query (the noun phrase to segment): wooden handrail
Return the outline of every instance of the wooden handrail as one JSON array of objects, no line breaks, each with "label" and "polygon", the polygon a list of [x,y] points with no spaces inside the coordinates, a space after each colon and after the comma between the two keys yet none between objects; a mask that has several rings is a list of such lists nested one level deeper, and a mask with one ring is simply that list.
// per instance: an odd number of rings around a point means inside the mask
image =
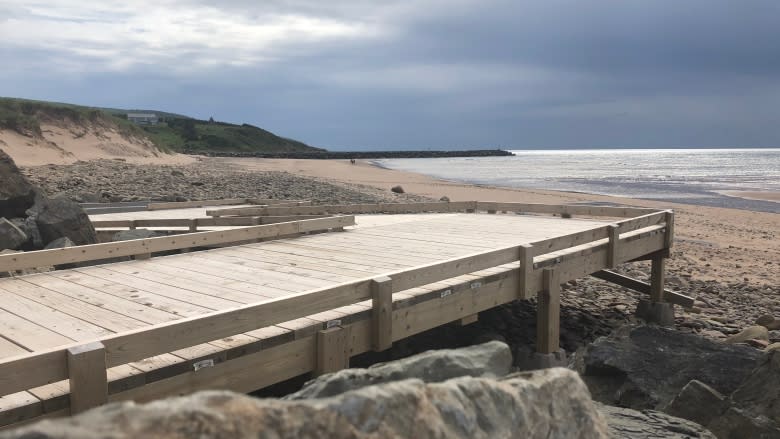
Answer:
[{"label": "wooden handrail", "polygon": [[388,213],[443,212],[457,212],[469,210],[496,211],[505,211],[565,215],[603,216],[627,218],[659,212],[655,209],[630,207],[597,206],[583,205],[551,205],[535,203],[465,201],[459,202],[392,203],[376,204],[329,205],[290,207],[265,206],[213,209],[207,210],[207,215],[218,217],[225,216],[254,216],[277,215],[314,214],[355,214]]},{"label": "wooden handrail", "polygon": [[178,218],[119,220],[93,220],[92,223],[95,228],[134,228],[157,227],[190,227],[194,223],[196,227],[245,226],[268,224],[295,221],[306,219],[313,219],[326,217],[326,215],[298,215],[294,216],[288,215],[286,216],[277,216],[229,217],[195,218]]},{"label": "wooden handrail", "polygon": [[[285,297],[151,326],[90,341],[76,343],[40,352],[25,354],[0,361],[0,396],[14,393],[68,378],[67,357],[68,349],[94,342],[102,343],[105,348],[107,368],[156,355],[326,311],[372,298],[374,278],[366,278],[338,285],[313,290]],[[388,274],[393,292],[401,291],[488,268],[518,261],[526,244],[478,253]],[[283,223],[286,231],[301,230],[300,224],[327,224],[332,227],[354,223],[354,216],[300,221],[296,223]],[[579,247],[589,243],[599,246],[606,245],[599,234],[591,230],[578,233],[584,237],[579,238],[574,234],[561,237],[564,241],[578,243]],[[665,229],[665,223],[627,232],[621,241],[658,233]],[[554,239],[535,241],[529,245],[543,249],[557,249],[560,245]],[[531,267],[520,267],[528,273],[535,269]],[[572,248],[571,253],[581,253],[582,249]],[[627,229],[633,227],[632,222],[625,222]],[[553,261],[562,259],[559,254]],[[643,225],[640,220],[633,225]]]},{"label": "wooden handrail", "polygon": [[11,271],[43,266],[64,264],[146,254],[157,252],[212,245],[283,236],[328,229],[340,228],[356,224],[353,216],[338,216],[340,217],[312,219],[246,227],[227,230],[191,233],[178,235],[71,247],[55,249],[15,253],[0,255],[0,271]]}]

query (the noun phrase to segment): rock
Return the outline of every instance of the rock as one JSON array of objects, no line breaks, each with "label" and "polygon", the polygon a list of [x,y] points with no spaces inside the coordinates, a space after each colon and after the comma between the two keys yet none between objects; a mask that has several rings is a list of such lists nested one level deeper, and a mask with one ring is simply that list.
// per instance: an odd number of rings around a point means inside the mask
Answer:
[{"label": "rock", "polygon": [[0,187],[0,217],[11,218],[24,216],[25,211],[34,204],[36,196],[36,190],[24,176],[20,171],[12,159],[4,151],[0,150]]},{"label": "rock", "polygon": [[769,343],[769,342],[765,340],[753,339],[749,339],[751,340],[746,340],[744,343],[748,345],[758,349],[762,349],[762,350],[768,347]]},{"label": "rock", "polygon": [[754,418],[743,410],[731,407],[707,427],[720,439],[775,439],[780,438],[780,433],[775,424],[765,418]]},{"label": "rock", "polygon": [[771,352],[775,351],[780,350],[780,342],[776,342],[767,346],[764,350],[766,352]]},{"label": "rock", "polygon": [[715,389],[697,380],[693,380],[686,384],[680,392],[673,400],[663,411],[671,415],[693,421],[701,425],[707,425],[716,417],[726,409],[728,405],[725,401],[726,397]]},{"label": "rock", "polygon": [[65,237],[58,238],[51,242],[46,245],[44,249],[50,249],[63,248],[72,247],[76,245],[68,237],[64,236]]},{"label": "rock", "polygon": [[97,237],[93,226],[84,210],[76,203],[66,199],[49,199],[36,203],[31,212],[41,236],[43,242],[47,243],[64,236],[69,238],[75,245],[97,244]]},{"label": "rock", "polygon": [[598,409],[604,417],[609,429],[610,438],[617,439],[655,438],[672,439],[713,439],[717,438],[712,433],[703,427],[691,421],[679,418],[655,410],[645,410],[639,411],[627,408],[621,408],[595,403]]},{"label": "rock", "polygon": [[8,249],[15,250],[21,247],[30,238],[18,227],[15,224],[3,217],[0,217],[0,250]]},{"label": "rock", "polygon": [[686,384],[695,379],[712,387],[720,393],[727,394],[733,392],[752,371],[762,353],[748,346],[724,344],[695,335],[656,326],[624,326],[607,337],[601,337],[586,348],[578,367],[596,400],[606,403],[637,409],[659,409],[668,405]]},{"label": "rock", "polygon": [[450,202],[450,198],[446,196],[442,196],[439,200],[439,201],[444,202]]},{"label": "rock", "polygon": [[37,225],[36,223],[36,219],[33,215],[33,217],[27,217],[24,221],[20,228],[31,238],[32,242],[33,248],[38,249],[44,247],[44,243]]},{"label": "rock", "polygon": [[[757,421],[753,422],[758,425],[773,425],[776,437],[780,437],[780,398],[780,352],[774,351],[764,355],[759,364],[752,373],[729,397],[729,403],[750,418]],[[718,426],[718,431],[723,430]]]},{"label": "rock", "polygon": [[141,438],[154,437],[177,438],[235,438],[251,437],[284,438],[316,438],[327,437],[350,438],[486,438],[533,437],[562,439],[569,438],[608,438],[607,426],[590,398],[586,387],[574,372],[559,368],[509,376],[499,381],[489,378],[460,377],[441,383],[425,383],[419,380],[407,380],[362,388],[329,398],[291,401],[259,399],[224,391],[210,391],[143,404],[128,402],[110,404],[68,419],[44,421],[12,431],[0,433],[0,439],[40,438]]},{"label": "rock", "polygon": [[402,186],[398,185],[397,186],[393,186],[391,189],[392,192],[400,194],[406,193],[405,192]]},{"label": "rock", "polygon": [[776,330],[780,329],[780,320],[775,319],[773,315],[763,315],[757,319],[755,323],[758,325],[766,327],[769,330]]},{"label": "rock", "polygon": [[377,364],[365,369],[345,369],[334,373],[326,374],[306,383],[301,390],[285,397],[285,399],[298,399],[327,397],[371,385],[391,382],[411,378],[421,379],[425,382],[441,382],[458,376],[489,377],[503,376],[509,373],[512,363],[510,347],[498,340],[482,344],[458,349],[428,351],[406,358],[386,363]]},{"label": "rock", "polygon": [[141,228],[142,229],[133,229],[120,231],[113,235],[112,242],[131,240],[138,239],[143,239],[157,237],[166,236],[165,233],[150,230]]},{"label": "rock", "polygon": [[752,326],[745,329],[740,332],[725,339],[725,343],[729,343],[732,344],[745,342],[752,339],[758,340],[762,340],[769,341],[769,336],[767,328],[763,326],[757,325],[756,326]]}]

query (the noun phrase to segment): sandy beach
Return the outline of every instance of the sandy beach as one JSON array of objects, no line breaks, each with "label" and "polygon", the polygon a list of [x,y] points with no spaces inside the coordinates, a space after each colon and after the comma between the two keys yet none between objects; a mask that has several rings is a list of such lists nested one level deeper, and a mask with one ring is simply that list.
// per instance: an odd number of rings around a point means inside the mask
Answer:
[{"label": "sandy beach", "polygon": [[777,287],[780,283],[780,219],[777,214],[734,209],[730,209],[575,193],[480,186],[440,180],[419,174],[377,167],[366,161],[359,161],[354,166],[345,161],[323,160],[262,159],[209,159],[227,164],[230,168],[257,171],[280,171],[346,183],[373,186],[387,191],[395,185],[401,185],[406,192],[435,199],[446,196],[453,201],[475,200],[529,202],[554,204],[603,202],[664,209],[674,209],[676,216],[676,247],[669,265],[671,273],[699,280],[713,280],[725,283],[743,283],[758,287]]}]

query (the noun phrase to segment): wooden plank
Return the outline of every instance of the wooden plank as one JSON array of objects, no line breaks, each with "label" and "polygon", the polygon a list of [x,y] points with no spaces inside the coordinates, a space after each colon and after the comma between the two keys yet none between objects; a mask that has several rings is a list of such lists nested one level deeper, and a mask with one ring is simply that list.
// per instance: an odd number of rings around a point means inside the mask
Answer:
[{"label": "wooden plank", "polygon": [[666,262],[666,258],[662,256],[657,256],[651,259],[650,293],[651,301],[656,302],[662,302],[664,299],[665,264]]},{"label": "wooden plank", "polygon": [[[591,274],[591,276],[614,283],[619,285],[642,293],[649,294],[651,290],[651,284],[619,274],[609,270],[602,270]],[[694,302],[694,298],[683,294],[666,289],[664,289],[664,301],[672,303],[687,308],[693,307]]]},{"label": "wooden plank", "polygon": [[462,318],[458,321],[458,322],[460,326],[466,326],[477,322],[478,320],[478,313],[475,313]]},{"label": "wooden plank", "polygon": [[553,353],[559,350],[560,312],[560,281],[554,269],[547,268],[543,270],[543,289],[537,293],[537,324],[536,347],[538,353],[547,354]]},{"label": "wooden plank", "polygon": [[383,351],[389,349],[392,345],[392,296],[393,292],[392,279],[386,276],[373,278],[371,285],[372,295],[372,343],[374,351]]},{"label": "wooden plank", "polygon": [[252,204],[254,203],[249,203],[247,199],[235,198],[237,199],[227,199],[207,200],[193,201],[171,202],[155,202],[147,204],[147,210],[161,210],[176,209],[200,207],[225,205],[248,204]]},{"label": "wooden plank", "polygon": [[94,342],[68,349],[67,354],[70,388],[70,406],[71,414],[76,414],[106,403],[108,398],[108,382],[106,365],[105,348],[102,343]]},{"label": "wooden plank", "polygon": [[28,350],[33,350],[71,343],[72,339],[63,336],[47,328],[23,318],[5,311],[0,311],[0,333],[3,337],[13,341],[16,344]]},{"label": "wooden plank", "polygon": [[519,259],[520,263],[519,270],[519,279],[518,300],[527,297],[530,293],[530,282],[533,269],[533,256],[535,251],[533,245],[524,244],[519,246]]},{"label": "wooden plank", "polygon": [[666,234],[665,243],[665,248],[672,248],[674,239],[674,212],[671,210],[665,211]]},{"label": "wooden plank", "polygon": [[535,203],[495,202],[485,202],[479,201],[477,204],[477,210],[496,210],[532,213],[563,214],[593,216],[624,217],[634,217],[657,211],[657,210],[647,208],[625,207],[598,206],[588,205],[554,205]]},{"label": "wooden plank", "polygon": [[349,367],[351,329],[349,325],[345,327],[334,327],[317,332],[317,364],[315,370],[316,376],[341,370]]},{"label": "wooden plank", "polygon": [[395,203],[373,204],[333,205],[302,206],[292,207],[258,207],[217,209],[207,210],[206,214],[212,216],[225,216],[229,215],[244,216],[289,215],[304,214],[308,215],[317,214],[357,214],[380,213],[406,213],[429,212],[446,212],[461,211],[471,206],[470,202],[425,202],[421,203]]},{"label": "wooden plank", "polygon": [[614,268],[617,263],[617,248],[619,244],[619,225],[609,225],[608,228],[608,253],[607,266],[610,268]]},{"label": "wooden plank", "polygon": [[135,255],[186,248],[245,241],[262,238],[268,238],[299,233],[354,225],[354,216],[337,217],[306,220],[217,231],[192,233],[170,237],[159,237],[111,243],[106,243],[55,249],[0,255],[0,271],[11,271],[40,266],[55,265]]}]

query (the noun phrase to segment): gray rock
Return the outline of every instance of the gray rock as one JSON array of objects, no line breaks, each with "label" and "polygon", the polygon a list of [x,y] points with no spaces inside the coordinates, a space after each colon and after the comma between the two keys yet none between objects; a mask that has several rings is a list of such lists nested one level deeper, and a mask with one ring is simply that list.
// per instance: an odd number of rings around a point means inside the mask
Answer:
[{"label": "gray rock", "polygon": [[12,159],[4,151],[0,150],[0,187],[0,217],[10,218],[23,216],[25,211],[32,206],[35,201],[36,194],[36,190],[29,182],[20,171]]},{"label": "gray rock", "polygon": [[68,237],[62,237],[54,240],[47,244],[44,249],[49,249],[64,248],[76,246]]},{"label": "gray rock", "polygon": [[421,379],[425,382],[439,382],[462,376],[480,377],[484,376],[491,377],[503,376],[510,372],[512,357],[509,346],[501,342],[493,341],[484,344],[450,350],[432,350],[392,362],[377,364],[365,369],[346,369],[323,375],[306,383],[302,389],[284,398],[289,400],[326,397],[367,386],[413,378]]},{"label": "gray rock", "polygon": [[727,343],[738,343],[745,342],[749,340],[761,340],[768,341],[769,339],[768,329],[764,326],[760,325],[756,325],[754,326],[748,327],[736,334],[729,337],[724,341]]},{"label": "gray rock", "polygon": [[434,438],[608,438],[607,426],[591,400],[586,387],[574,372],[558,368],[510,376],[500,381],[488,378],[459,377],[442,383],[424,383],[419,380],[408,380],[367,387],[330,398],[294,401],[259,399],[229,392],[210,391],[141,405],[129,402],[111,404],[68,419],[44,421],[17,430],[0,433],[0,438],[81,438],[236,438],[251,437],[274,438],[387,438],[392,437],[421,439]]},{"label": "gray rock", "polygon": [[121,231],[114,234],[112,238],[112,242],[131,240],[138,239],[143,239],[156,237],[167,236],[163,233],[146,229],[131,229]]},{"label": "gray rock", "polygon": [[64,236],[69,238],[75,245],[97,244],[97,237],[93,226],[84,210],[76,203],[69,200],[61,199],[51,199],[37,202],[30,212],[34,217],[43,242],[47,243]]},{"label": "gray rock", "polygon": [[751,374],[730,396],[727,401],[731,406],[722,416],[715,419],[710,425],[711,430],[722,438],[740,437],[773,438],[780,438],[780,352],[774,351],[764,355],[756,368]]},{"label": "gray rock", "polygon": [[649,438],[666,439],[714,439],[717,437],[702,426],[690,421],[672,416],[658,411],[650,410],[639,411],[626,408],[621,408],[595,403],[598,409],[604,417],[608,426],[611,439],[628,439]]},{"label": "gray rock", "polygon": [[686,384],[695,379],[707,384],[723,394],[730,394],[750,375],[761,355],[760,351],[747,346],[726,344],[671,329],[652,326],[624,326],[609,336],[600,338],[586,348],[579,368],[595,399],[608,404],[637,409],[659,409],[668,405]]},{"label": "gray rock", "polygon": [[5,218],[0,217],[0,250],[9,249],[14,250],[20,248],[29,238],[22,230],[13,223]]},{"label": "gray rock", "polygon": [[686,384],[680,392],[663,411],[671,415],[693,421],[701,425],[708,425],[713,419],[721,414],[728,406],[725,400],[725,396],[711,387],[697,380],[693,380]]}]

